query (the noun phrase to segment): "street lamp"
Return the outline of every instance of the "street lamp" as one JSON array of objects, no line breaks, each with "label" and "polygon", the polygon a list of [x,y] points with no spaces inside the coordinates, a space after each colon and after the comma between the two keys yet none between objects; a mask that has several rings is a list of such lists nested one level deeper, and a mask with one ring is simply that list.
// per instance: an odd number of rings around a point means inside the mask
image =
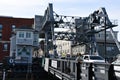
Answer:
[{"label": "street lamp", "polygon": [[106,48],[106,27],[107,29],[106,25],[106,21],[107,15],[105,14],[99,14],[98,16],[102,18],[104,18],[104,27],[103,25],[104,29],[104,34],[105,32],[104,37],[104,41],[105,39],[104,44],[104,48],[105,50],[104,49],[105,54],[104,55],[105,59],[105,63],[107,61],[106,58],[107,53]]}]

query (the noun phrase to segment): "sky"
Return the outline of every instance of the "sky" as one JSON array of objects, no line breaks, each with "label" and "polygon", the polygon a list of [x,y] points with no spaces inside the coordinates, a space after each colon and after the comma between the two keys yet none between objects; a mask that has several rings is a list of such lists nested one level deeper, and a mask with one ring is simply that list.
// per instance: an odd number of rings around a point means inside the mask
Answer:
[{"label": "sky", "polygon": [[115,31],[119,31],[118,35],[118,39],[120,42],[120,0],[0,0],[0,16],[10,16],[14,17],[29,18],[34,18],[36,14],[37,15],[44,15],[44,12],[50,2],[51,3],[53,4],[53,9],[56,13],[60,15],[73,16],[87,17],[90,14],[96,10],[97,10],[101,7],[105,7],[105,8],[110,19],[114,19],[116,20],[117,18],[118,22],[118,26],[115,28],[114,29]]}]

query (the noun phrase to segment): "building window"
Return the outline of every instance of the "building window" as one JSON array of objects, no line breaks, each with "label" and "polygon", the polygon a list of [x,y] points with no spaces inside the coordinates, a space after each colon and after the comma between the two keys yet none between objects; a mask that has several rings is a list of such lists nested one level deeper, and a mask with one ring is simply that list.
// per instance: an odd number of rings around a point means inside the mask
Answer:
[{"label": "building window", "polygon": [[98,34],[99,38],[101,37],[101,34]]},{"label": "building window", "polygon": [[113,51],[114,49],[114,47],[107,47],[107,51]]},{"label": "building window", "polygon": [[15,25],[12,25],[12,30],[13,30],[17,27]]},{"label": "building window", "polygon": [[3,48],[4,51],[7,51],[8,49],[8,44],[6,43],[4,43]]},{"label": "building window", "polygon": [[2,38],[2,33],[0,33],[0,41]]},{"label": "building window", "polygon": [[31,38],[31,32],[26,32],[26,38]]},{"label": "building window", "polygon": [[19,32],[19,38],[24,38],[24,32]]},{"label": "building window", "polygon": [[3,27],[0,23],[0,29],[1,31]]},{"label": "building window", "polygon": [[106,34],[106,38],[109,39],[109,34]]}]

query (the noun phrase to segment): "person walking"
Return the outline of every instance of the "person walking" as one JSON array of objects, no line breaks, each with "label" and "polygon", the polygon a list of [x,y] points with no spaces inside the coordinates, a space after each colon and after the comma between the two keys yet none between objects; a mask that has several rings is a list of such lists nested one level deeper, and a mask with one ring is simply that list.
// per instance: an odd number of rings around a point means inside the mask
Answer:
[{"label": "person walking", "polygon": [[77,80],[79,80],[83,77],[81,77],[82,69],[81,71],[81,66],[83,59],[81,53],[78,53],[77,56],[76,60],[77,62]]},{"label": "person walking", "polygon": [[83,60],[83,58],[81,54],[81,53],[77,53],[77,56],[76,61],[80,62],[80,64]]}]

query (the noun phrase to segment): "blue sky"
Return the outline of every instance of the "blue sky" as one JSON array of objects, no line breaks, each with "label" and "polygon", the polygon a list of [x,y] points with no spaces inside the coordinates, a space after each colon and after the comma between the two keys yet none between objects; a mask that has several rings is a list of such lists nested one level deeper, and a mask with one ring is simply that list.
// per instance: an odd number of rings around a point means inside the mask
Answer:
[{"label": "blue sky", "polygon": [[[119,23],[119,25],[120,25],[120,4],[120,0],[0,0],[0,16],[6,16],[21,17],[30,18],[34,18],[35,15],[43,15],[46,8],[47,8],[48,4],[49,3],[53,3],[53,7],[55,12],[58,14],[74,16],[86,17],[89,16],[90,13],[94,12],[94,11],[99,9],[101,7],[105,7],[107,12],[110,19],[117,19]],[[118,25],[118,27],[117,27],[113,29],[119,31],[118,38],[120,42],[120,26],[119,27]]]}]

